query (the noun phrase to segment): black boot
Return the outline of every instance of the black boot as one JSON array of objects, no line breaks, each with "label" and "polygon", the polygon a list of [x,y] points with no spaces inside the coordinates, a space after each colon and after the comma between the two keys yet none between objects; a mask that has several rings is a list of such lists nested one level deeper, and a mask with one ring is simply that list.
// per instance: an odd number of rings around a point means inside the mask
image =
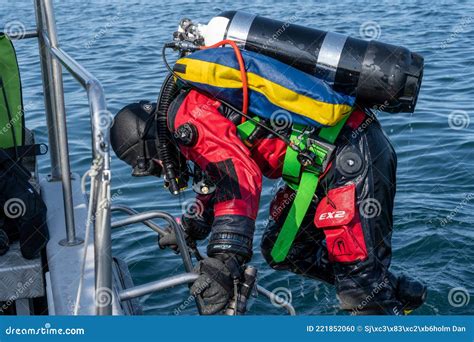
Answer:
[{"label": "black boot", "polygon": [[402,274],[397,280],[396,295],[398,300],[404,305],[404,310],[413,310],[418,308],[425,302],[427,294],[427,288],[424,284],[419,281]]}]

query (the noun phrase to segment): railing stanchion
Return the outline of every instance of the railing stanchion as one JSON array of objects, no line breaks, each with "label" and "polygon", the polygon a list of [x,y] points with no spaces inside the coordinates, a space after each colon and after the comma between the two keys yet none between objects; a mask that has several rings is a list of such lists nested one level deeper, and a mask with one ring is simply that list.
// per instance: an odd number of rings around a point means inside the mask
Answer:
[{"label": "railing stanchion", "polygon": [[39,54],[43,87],[46,121],[48,132],[49,150],[51,166],[50,176],[52,181],[61,180],[57,137],[56,128],[54,117],[54,107],[50,89],[50,80],[51,72],[50,72],[52,56],[48,53],[44,38],[43,12],[42,7],[41,0],[35,0],[35,11],[37,27]]},{"label": "railing stanchion", "polygon": [[[110,185],[109,180],[104,178],[99,186],[99,190],[96,215],[94,227],[94,241],[95,261],[96,313],[99,315],[112,315],[112,300],[114,294],[112,290],[112,262],[111,239],[111,228],[110,221],[111,217],[110,204]],[[107,305],[102,305],[105,300]]]},{"label": "railing stanchion", "polygon": [[[66,229],[66,239],[59,242],[64,246],[74,246],[82,243],[84,241],[75,236],[75,230],[74,213],[69,155],[64,95],[62,72],[62,68],[59,61],[54,58],[50,62],[50,73],[52,78],[50,85],[53,94],[55,119],[54,122],[56,129],[56,137],[58,148],[62,187]],[[44,0],[41,2],[43,11],[44,23],[51,48],[56,48],[58,45],[55,20],[52,2],[51,0]]]}]

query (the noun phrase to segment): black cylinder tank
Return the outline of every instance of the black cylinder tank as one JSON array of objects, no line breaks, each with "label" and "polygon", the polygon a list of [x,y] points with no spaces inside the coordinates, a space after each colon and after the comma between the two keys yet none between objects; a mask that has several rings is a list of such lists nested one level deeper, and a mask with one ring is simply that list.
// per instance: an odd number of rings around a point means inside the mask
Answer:
[{"label": "black cylinder tank", "polygon": [[393,113],[414,111],[423,75],[423,57],[404,48],[376,41],[367,41],[353,38],[337,33],[327,32],[266,18],[244,12],[228,11],[220,14],[208,23],[205,38],[206,45],[225,39],[231,39],[241,43],[245,49],[267,55],[327,81],[335,90],[355,97],[358,104],[367,107],[375,107],[384,111]]}]

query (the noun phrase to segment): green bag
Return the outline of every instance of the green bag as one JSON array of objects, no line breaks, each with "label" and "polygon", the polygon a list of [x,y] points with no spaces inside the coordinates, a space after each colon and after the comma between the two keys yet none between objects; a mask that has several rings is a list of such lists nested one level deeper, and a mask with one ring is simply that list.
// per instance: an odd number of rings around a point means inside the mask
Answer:
[{"label": "green bag", "polygon": [[10,39],[2,33],[0,33],[0,149],[6,149],[14,147],[23,146],[25,142],[25,126],[20,75],[15,50]]}]

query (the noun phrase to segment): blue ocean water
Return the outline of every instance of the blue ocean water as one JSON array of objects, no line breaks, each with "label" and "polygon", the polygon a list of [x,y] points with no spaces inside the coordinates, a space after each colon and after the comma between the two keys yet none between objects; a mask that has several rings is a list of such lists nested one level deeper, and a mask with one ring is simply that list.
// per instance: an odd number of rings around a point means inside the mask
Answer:
[{"label": "blue ocean water", "polygon": [[[180,19],[186,17],[204,23],[223,10],[238,9],[285,21],[364,38],[373,37],[385,42],[404,46],[423,55],[425,59],[424,81],[415,114],[381,114],[380,119],[398,154],[397,187],[392,270],[397,273],[405,272],[421,279],[429,285],[428,301],[416,314],[474,314],[474,267],[473,233],[474,158],[474,104],[474,49],[473,45],[474,5],[471,1],[299,1],[264,1],[240,2],[174,1],[170,2],[140,1],[63,0],[55,2],[58,33],[61,46],[101,80],[106,92],[109,109],[114,113],[127,103],[142,99],[155,100],[165,73],[161,57],[161,45],[170,39]],[[271,290],[284,286],[291,290],[293,304],[301,315],[340,313],[332,286],[284,272],[275,272],[266,265],[258,249],[275,183],[266,180],[263,193],[255,240],[255,254],[252,262],[259,268],[259,283]],[[128,263],[135,284],[141,284],[183,271],[179,257],[170,252],[157,249],[157,235],[139,224],[113,232],[113,252]],[[112,179],[114,204],[125,204],[138,210],[163,209],[179,216],[183,204],[194,195],[189,191],[178,200],[162,189],[162,181],[150,178],[130,178],[130,168],[114,157]],[[71,164],[73,172],[83,174],[90,166],[90,123],[85,93],[66,72],[64,83],[70,142]],[[30,40],[15,42],[21,69],[27,125],[35,130],[38,141],[47,142],[37,44]],[[146,314],[172,314],[189,296],[185,286],[142,297],[141,302]],[[32,27],[34,23],[33,1],[1,1],[0,30],[10,23]],[[282,314],[281,310],[259,297],[252,300],[251,314]],[[40,171],[48,172],[48,162],[44,157],[40,164]],[[189,304],[181,313],[194,314],[196,309]]]}]

